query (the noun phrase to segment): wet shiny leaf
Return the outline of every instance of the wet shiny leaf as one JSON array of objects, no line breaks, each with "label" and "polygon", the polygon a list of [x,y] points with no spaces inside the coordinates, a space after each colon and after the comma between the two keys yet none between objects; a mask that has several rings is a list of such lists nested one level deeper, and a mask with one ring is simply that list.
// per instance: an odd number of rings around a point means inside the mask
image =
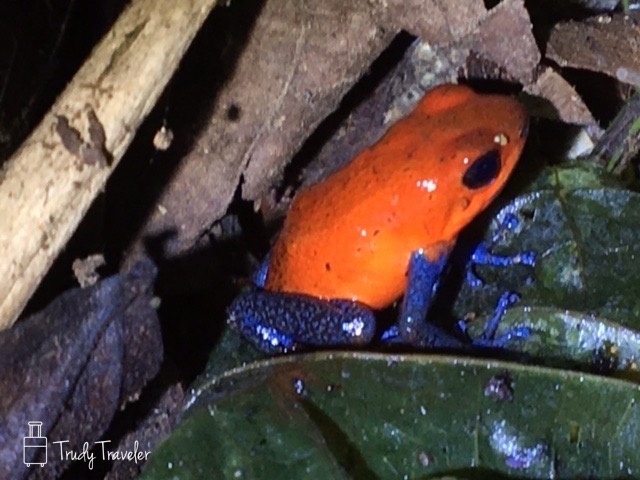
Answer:
[{"label": "wet shiny leaf", "polygon": [[[465,286],[457,304],[457,312],[462,315],[479,308],[491,310],[496,299],[502,292],[510,290],[520,292],[522,305],[546,306],[595,314],[634,329],[640,328],[640,241],[640,195],[631,191],[606,188],[579,190],[542,190],[518,197],[500,212],[497,219],[502,219],[507,214],[514,214],[520,218],[520,224],[516,231],[507,233],[493,249],[494,253],[511,253],[525,251],[536,251],[538,258],[535,268],[519,266],[512,268],[479,267],[478,271],[485,280],[485,287],[476,290]],[[494,235],[499,222],[495,220],[488,238]]]},{"label": "wet shiny leaf", "polygon": [[197,393],[185,420],[172,437],[154,453],[143,474],[143,479],[266,478],[426,478],[444,475],[492,478],[496,475],[533,478],[610,478],[640,474],[640,388],[634,383],[573,372],[492,361],[435,356],[394,356],[348,353],[321,353],[302,356],[290,356],[257,363],[223,374]]}]

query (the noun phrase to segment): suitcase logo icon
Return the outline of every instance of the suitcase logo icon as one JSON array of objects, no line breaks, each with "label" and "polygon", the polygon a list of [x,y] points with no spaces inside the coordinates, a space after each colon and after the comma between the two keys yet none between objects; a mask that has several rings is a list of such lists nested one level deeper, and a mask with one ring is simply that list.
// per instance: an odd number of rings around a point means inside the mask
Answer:
[{"label": "suitcase logo icon", "polygon": [[43,422],[37,421],[28,421],[29,431],[29,436],[24,437],[23,444],[23,461],[26,466],[39,465],[42,467],[47,463],[47,438],[42,436],[41,433]]}]

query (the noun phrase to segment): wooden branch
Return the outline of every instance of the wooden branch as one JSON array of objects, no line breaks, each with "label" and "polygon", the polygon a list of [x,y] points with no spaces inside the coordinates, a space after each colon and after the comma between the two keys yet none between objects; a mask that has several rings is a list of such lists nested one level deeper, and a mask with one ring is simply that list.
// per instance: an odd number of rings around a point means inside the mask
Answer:
[{"label": "wooden branch", "polygon": [[129,145],[138,127],[154,105],[194,36],[218,0],[134,0],[101,42],[36,129],[0,172],[0,331],[12,325],[53,261],[64,246]]}]

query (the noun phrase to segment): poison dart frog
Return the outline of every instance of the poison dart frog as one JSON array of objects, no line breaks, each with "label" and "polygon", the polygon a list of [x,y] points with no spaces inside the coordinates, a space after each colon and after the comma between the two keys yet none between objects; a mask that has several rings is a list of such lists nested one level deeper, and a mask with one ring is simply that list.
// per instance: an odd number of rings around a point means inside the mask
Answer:
[{"label": "poison dart frog", "polygon": [[[301,346],[360,345],[369,343],[375,335],[376,325],[373,311],[387,307],[404,295],[397,325],[388,336],[420,348],[448,348],[462,346],[465,342],[426,320],[426,315],[440,275],[460,231],[493,200],[501,190],[516,165],[527,136],[528,116],[523,106],[510,97],[478,94],[466,86],[442,85],[431,90],[422,98],[413,112],[393,125],[377,143],[361,152],[348,164],[319,183],[302,191],[294,198],[280,234],[255,280],[259,288],[239,295],[228,309],[228,321],[259,348],[270,353],[292,352]],[[493,339],[499,320],[493,320],[481,339],[465,339],[473,345],[500,346],[504,339]],[[514,300],[508,294],[501,299],[503,310]],[[527,332],[517,331],[514,336],[526,336]]]}]

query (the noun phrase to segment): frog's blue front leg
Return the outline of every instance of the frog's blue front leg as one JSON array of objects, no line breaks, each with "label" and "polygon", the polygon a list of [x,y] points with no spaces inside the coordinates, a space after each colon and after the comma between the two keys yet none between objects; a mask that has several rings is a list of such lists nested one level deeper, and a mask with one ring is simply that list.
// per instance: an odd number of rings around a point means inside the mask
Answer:
[{"label": "frog's blue front leg", "polygon": [[[398,324],[398,334],[403,341],[419,348],[456,348],[462,345],[461,341],[449,335],[442,329],[426,320],[427,313],[438,284],[438,280],[447,260],[447,256],[443,255],[435,262],[431,262],[420,249],[412,254],[409,262],[407,286],[400,313]],[[393,335],[388,332],[384,335],[388,338]]]},{"label": "frog's blue front leg", "polygon": [[[444,254],[437,262],[430,262],[420,250],[412,254],[409,265],[407,288],[401,309],[397,328],[393,328],[384,334],[383,340],[394,340],[398,336],[405,342],[420,348],[459,348],[465,345],[488,348],[502,348],[513,338],[526,338],[530,333],[528,328],[516,328],[495,339],[495,334],[506,309],[518,300],[518,295],[511,293],[503,295],[499,301],[493,316],[489,321],[482,335],[478,339],[467,338],[468,344],[448,334],[440,328],[426,320],[426,316],[433,297],[437,288],[438,279],[443,269],[447,259]],[[466,328],[461,328],[466,334]]]},{"label": "frog's blue front leg", "polygon": [[294,351],[300,346],[316,346],[361,345],[369,343],[375,334],[375,318],[373,312],[362,304],[347,300],[323,300],[308,295],[255,290],[239,295],[228,309],[228,322],[234,326],[259,349],[272,354]]}]

